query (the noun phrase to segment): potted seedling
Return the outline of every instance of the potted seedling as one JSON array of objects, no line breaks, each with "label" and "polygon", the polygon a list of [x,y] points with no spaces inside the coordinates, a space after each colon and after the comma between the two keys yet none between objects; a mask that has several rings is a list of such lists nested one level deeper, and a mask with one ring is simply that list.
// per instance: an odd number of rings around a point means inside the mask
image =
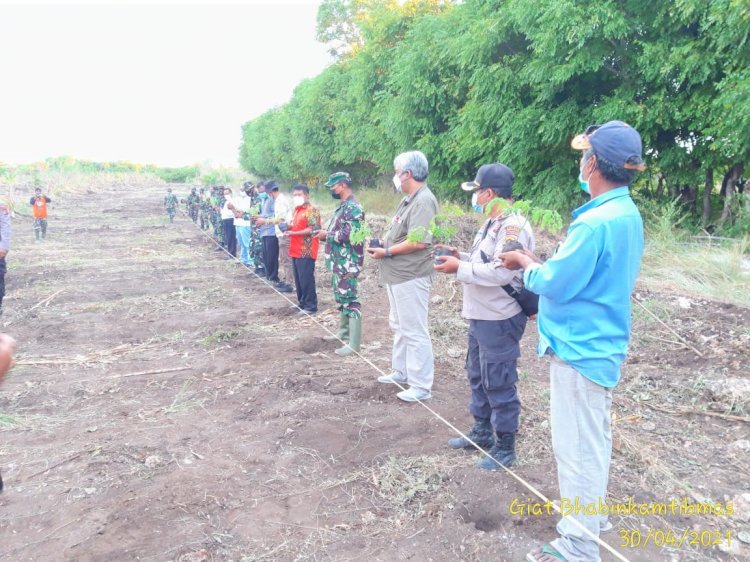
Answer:
[{"label": "potted seedling", "polygon": [[352,231],[350,235],[350,242],[354,245],[360,245],[365,243],[369,239],[368,248],[377,248],[382,247],[381,241],[376,238],[372,238],[372,232],[368,225],[364,222],[360,222],[359,226]]},{"label": "potted seedling", "polygon": [[[429,227],[420,226],[410,231],[407,235],[407,241],[414,244],[418,244],[425,241],[428,234],[431,235],[432,243],[439,244],[448,244],[453,235],[456,233],[456,227],[445,224],[448,215],[443,214],[434,216],[430,223]],[[443,261],[436,258],[440,256],[448,256],[452,254],[451,250],[444,248],[436,248],[434,251],[434,262],[439,265]]]}]

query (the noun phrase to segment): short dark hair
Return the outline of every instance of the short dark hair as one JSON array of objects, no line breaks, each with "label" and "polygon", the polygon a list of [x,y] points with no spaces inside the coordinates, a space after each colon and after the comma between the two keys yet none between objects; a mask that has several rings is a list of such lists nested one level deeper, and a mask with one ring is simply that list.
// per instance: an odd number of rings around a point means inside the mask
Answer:
[{"label": "short dark hair", "polygon": [[309,189],[307,185],[303,184],[298,184],[294,186],[293,185],[292,191],[301,191],[306,194],[309,194]]},{"label": "short dark hair", "polygon": [[592,148],[585,150],[583,158],[585,163],[593,156],[597,156],[596,165],[604,179],[609,182],[616,184],[625,185],[629,186],[633,182],[635,175],[635,170],[628,169],[618,166],[610,161],[596,154]]}]

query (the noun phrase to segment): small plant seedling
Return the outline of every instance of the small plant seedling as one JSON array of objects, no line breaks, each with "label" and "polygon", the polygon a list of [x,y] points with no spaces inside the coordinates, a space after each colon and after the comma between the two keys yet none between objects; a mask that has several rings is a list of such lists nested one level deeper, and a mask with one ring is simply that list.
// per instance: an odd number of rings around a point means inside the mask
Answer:
[{"label": "small plant seedling", "polygon": [[[366,239],[371,238],[372,234],[371,230],[367,224],[363,222],[360,222],[359,226],[352,231],[350,235],[350,242],[354,245],[360,245],[364,243]],[[369,247],[373,247],[372,245]]]}]

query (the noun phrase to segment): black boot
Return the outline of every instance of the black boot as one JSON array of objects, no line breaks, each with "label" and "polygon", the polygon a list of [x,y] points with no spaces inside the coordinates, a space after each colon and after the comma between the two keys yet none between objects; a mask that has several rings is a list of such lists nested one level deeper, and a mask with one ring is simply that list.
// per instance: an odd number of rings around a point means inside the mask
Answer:
[{"label": "black boot", "polygon": [[496,443],[488,452],[491,458],[485,457],[476,464],[478,468],[490,470],[500,470],[501,468],[498,463],[506,467],[512,466],[516,460],[515,447],[515,433],[498,433]]},{"label": "black boot", "polygon": [[[494,446],[495,442],[494,433],[489,419],[479,418],[475,418],[475,423],[466,436],[472,441],[481,447],[486,449]],[[448,446],[453,449],[470,448],[474,447],[470,441],[461,436],[449,439]]]}]

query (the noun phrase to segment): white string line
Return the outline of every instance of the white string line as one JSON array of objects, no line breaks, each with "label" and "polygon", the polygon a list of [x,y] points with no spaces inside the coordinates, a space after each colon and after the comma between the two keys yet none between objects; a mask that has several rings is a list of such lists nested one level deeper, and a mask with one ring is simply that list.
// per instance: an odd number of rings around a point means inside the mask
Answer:
[{"label": "white string line", "polygon": [[[442,416],[421,400],[416,399],[417,402],[435,417],[469,443],[477,450],[495,463],[545,503],[552,506],[563,518],[567,519],[618,559],[625,562],[631,561],[588,529],[576,519],[570,516],[563,515],[561,507],[556,503],[554,503],[541,492],[512,470],[501,463]],[[319,326],[347,347],[348,343],[338,337],[338,334],[333,332],[316,318],[300,307],[265,279],[244,263],[238,262],[245,268],[271,288],[279,295],[308,316]],[[211,241],[218,244],[224,252],[235,260],[240,261],[229,252],[190,218],[192,225]],[[379,373],[386,375],[384,371],[359,352],[352,349],[352,352]],[[403,391],[408,390],[395,380],[393,383]],[[189,218],[181,209],[180,214]]]}]

